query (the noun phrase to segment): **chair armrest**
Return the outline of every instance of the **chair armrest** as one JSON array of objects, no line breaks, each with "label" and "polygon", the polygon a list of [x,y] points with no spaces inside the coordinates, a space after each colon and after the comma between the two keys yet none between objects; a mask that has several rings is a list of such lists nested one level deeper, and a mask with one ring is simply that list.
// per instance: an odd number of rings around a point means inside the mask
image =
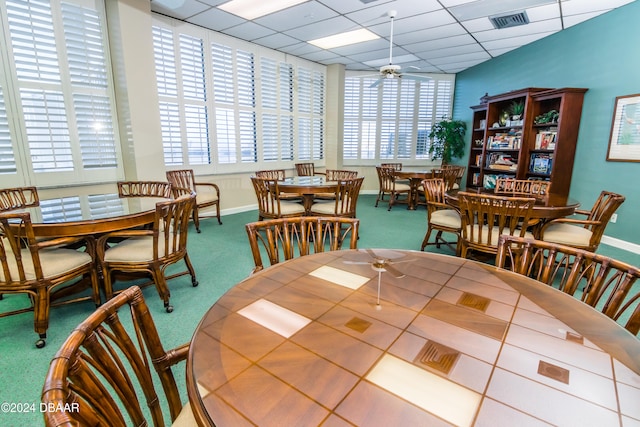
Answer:
[{"label": "chair armrest", "polygon": [[449,210],[453,210],[459,213],[459,209],[456,207],[446,203],[435,202],[431,201],[427,201],[426,204],[434,207],[438,210],[442,210],[446,209]]},{"label": "chair armrest", "polygon": [[207,188],[209,187],[210,192],[211,190],[215,191],[218,196],[219,196],[220,191],[218,186],[216,185],[218,184],[210,183],[194,183],[194,184],[196,188],[196,193],[197,191],[197,187]]},{"label": "chair armrest", "polygon": [[591,211],[580,210],[576,210],[575,209],[574,214],[578,214],[588,216],[591,214]]},{"label": "chair armrest", "polygon": [[564,223],[578,225],[595,225],[600,224],[600,221],[587,220],[583,220],[572,218],[560,218],[547,222],[540,230],[540,236],[542,237],[546,228],[553,224]]}]

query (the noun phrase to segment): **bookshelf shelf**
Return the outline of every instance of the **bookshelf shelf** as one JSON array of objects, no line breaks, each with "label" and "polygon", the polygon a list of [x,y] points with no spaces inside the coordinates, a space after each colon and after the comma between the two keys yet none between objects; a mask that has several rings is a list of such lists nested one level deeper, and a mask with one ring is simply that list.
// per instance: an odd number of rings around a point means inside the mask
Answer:
[{"label": "bookshelf shelf", "polygon": [[[486,104],[473,106],[472,143],[468,165],[467,188],[490,187],[499,176],[507,176],[519,179],[543,179],[552,181],[550,192],[560,198],[568,196],[570,185],[584,95],[587,89],[575,88],[550,89],[545,88],[527,88],[488,97]],[[500,118],[515,100],[525,104],[525,111],[518,122],[500,122]],[[536,118],[553,110],[557,112],[557,121],[550,123],[536,123]]]}]

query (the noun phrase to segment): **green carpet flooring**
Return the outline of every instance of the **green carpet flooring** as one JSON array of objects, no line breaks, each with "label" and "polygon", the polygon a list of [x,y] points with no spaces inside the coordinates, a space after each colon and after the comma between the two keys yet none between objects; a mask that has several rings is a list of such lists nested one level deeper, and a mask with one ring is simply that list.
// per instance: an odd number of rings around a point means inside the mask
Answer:
[{"label": "green carpet flooring", "polygon": [[[189,253],[195,268],[200,285],[194,289],[188,276],[179,277],[169,283],[174,313],[166,313],[154,287],[147,287],[144,292],[166,349],[189,341],[194,330],[206,310],[228,289],[249,275],[254,266],[244,227],[246,223],[257,220],[257,211],[223,216],[223,225],[219,225],[215,219],[205,219],[201,221],[201,234],[193,232],[189,235]],[[38,349],[34,346],[37,336],[33,330],[33,316],[31,312],[0,319],[0,402],[35,404],[36,412],[12,413],[0,412],[0,426],[30,426],[43,425],[42,415],[39,411],[40,393],[49,362],[71,330],[92,312],[94,307],[90,301],[52,308],[46,348]],[[389,212],[385,203],[374,209],[375,195],[361,195],[358,205],[358,216],[361,221],[358,248],[394,248],[419,250],[426,228],[426,211],[422,206],[416,211],[409,211],[402,205],[397,205]],[[636,265],[640,264],[637,255],[601,244],[599,252]],[[0,312],[29,303],[26,295],[6,296],[0,303]],[[183,363],[177,370],[177,380],[184,393],[182,397],[186,403],[186,394]],[[439,249],[429,245],[428,250],[453,255],[453,251],[446,247]]]}]

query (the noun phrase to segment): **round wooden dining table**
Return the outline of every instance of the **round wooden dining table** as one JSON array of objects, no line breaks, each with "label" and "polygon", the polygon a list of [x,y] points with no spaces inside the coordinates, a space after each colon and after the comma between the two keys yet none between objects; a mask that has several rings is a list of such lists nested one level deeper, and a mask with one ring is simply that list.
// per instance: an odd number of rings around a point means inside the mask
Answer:
[{"label": "round wooden dining table", "polygon": [[194,415],[201,426],[418,426],[608,426],[637,425],[640,419],[640,341],[615,322],[571,296],[526,277],[471,260],[423,252],[379,249],[327,252],[292,259],[252,275],[229,290],[205,314],[194,333],[187,362],[187,389]]},{"label": "round wooden dining table", "polygon": [[[580,202],[571,198],[559,197],[552,194],[545,200],[537,199],[531,214],[531,219],[549,220],[573,215],[576,209],[580,208]],[[457,195],[459,191],[470,191],[466,190],[453,189],[446,192],[445,197],[447,202],[454,206],[458,206],[458,199]],[[481,188],[476,190],[469,190],[472,192],[484,193],[494,195],[494,190]]]},{"label": "round wooden dining table", "polygon": [[39,206],[23,209],[30,213],[35,236],[44,238],[81,236],[94,235],[142,226],[154,222],[156,203],[168,200],[160,197],[132,197],[120,198],[117,193],[86,194],[74,196],[68,196],[56,199],[42,199]]},{"label": "round wooden dining table", "polygon": [[335,193],[338,187],[338,181],[328,181],[325,176],[319,175],[315,175],[313,176],[303,176],[287,177],[280,181],[278,181],[278,187],[281,192],[289,194],[294,194],[298,195],[302,198],[303,204],[307,212],[308,212],[314,202],[315,197],[320,194],[326,194]]},{"label": "round wooden dining table", "polygon": [[397,179],[407,180],[409,181],[410,191],[408,198],[408,205],[407,209],[411,210],[415,210],[419,203],[419,188],[422,180],[429,179],[433,177],[433,171],[427,171],[423,170],[419,171],[401,170],[397,170],[393,172]]}]

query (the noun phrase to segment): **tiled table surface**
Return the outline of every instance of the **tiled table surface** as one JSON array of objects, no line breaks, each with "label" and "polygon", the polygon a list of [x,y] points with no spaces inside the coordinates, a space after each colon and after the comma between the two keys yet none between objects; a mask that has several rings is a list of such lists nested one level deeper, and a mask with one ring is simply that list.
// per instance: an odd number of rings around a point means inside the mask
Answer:
[{"label": "tiled table surface", "polygon": [[307,426],[314,425],[337,426],[528,426],[551,425],[574,426],[640,426],[640,341],[610,320],[571,297],[532,280],[479,263],[449,256],[407,251],[374,250],[377,256],[396,260],[394,267],[406,275],[398,279],[388,272],[381,272],[379,307],[378,302],[378,272],[372,268],[366,251],[340,251],[301,257],[264,270],[233,287],[206,313],[193,338],[187,370],[189,394],[196,416],[220,426]]}]

